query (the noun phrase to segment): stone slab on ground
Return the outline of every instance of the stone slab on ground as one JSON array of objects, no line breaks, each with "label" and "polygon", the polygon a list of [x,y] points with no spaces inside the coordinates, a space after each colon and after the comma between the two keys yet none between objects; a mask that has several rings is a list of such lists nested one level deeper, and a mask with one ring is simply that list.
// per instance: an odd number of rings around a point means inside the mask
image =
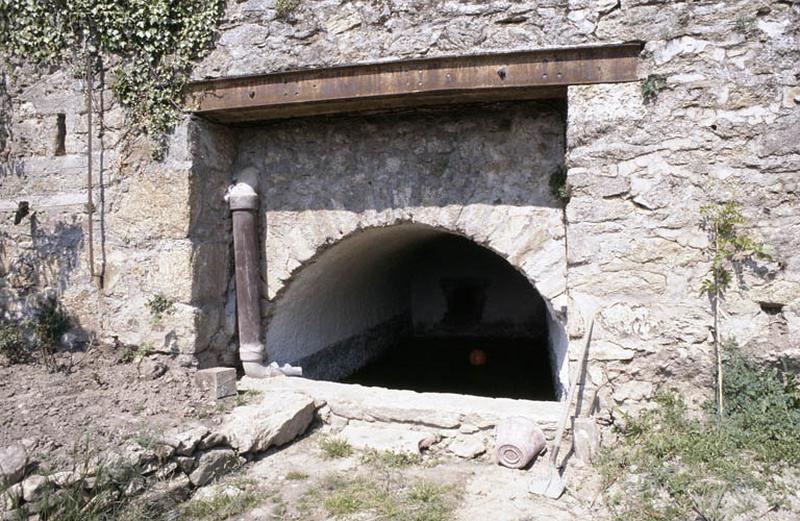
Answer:
[{"label": "stone slab on ground", "polygon": [[486,429],[493,427],[501,420],[513,416],[525,416],[534,419],[546,433],[552,435],[562,410],[561,402],[533,401],[439,393],[421,393],[405,390],[398,390],[314,380],[297,377],[279,377],[264,379],[243,377],[239,383],[241,389],[260,391],[266,395],[277,392],[287,392],[302,393],[318,400],[326,402],[333,414],[351,420],[415,424],[444,429],[453,429],[465,424],[475,428]]},{"label": "stone slab on ground", "polygon": [[355,448],[360,449],[372,449],[383,452],[388,451],[396,453],[412,454],[419,455],[421,446],[427,446],[432,438],[435,439],[436,435],[430,432],[407,429],[396,427],[350,424],[343,429],[339,435]]},{"label": "stone slab on ground", "polygon": [[472,459],[486,452],[485,444],[483,440],[473,436],[468,436],[470,437],[457,438],[450,443],[447,448],[449,451],[459,457],[466,459]]},{"label": "stone slab on ground", "polygon": [[235,408],[220,429],[220,433],[226,437],[231,445],[241,454],[256,453],[265,451],[272,446],[280,446],[290,442],[305,431],[313,419],[316,407],[313,398],[299,393],[268,393],[260,403]]}]

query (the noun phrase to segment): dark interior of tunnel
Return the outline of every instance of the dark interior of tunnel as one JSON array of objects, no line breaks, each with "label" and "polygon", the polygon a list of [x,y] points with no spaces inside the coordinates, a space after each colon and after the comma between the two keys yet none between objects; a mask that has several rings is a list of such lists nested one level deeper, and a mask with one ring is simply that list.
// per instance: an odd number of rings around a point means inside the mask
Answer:
[{"label": "dark interior of tunnel", "polygon": [[268,330],[268,345],[285,349],[272,359],[302,366],[305,377],[423,392],[439,392],[533,400],[556,400],[556,396],[546,304],[531,283],[502,257],[466,238],[423,225],[403,224],[365,231],[345,239],[326,250],[308,268],[304,268],[279,302]]},{"label": "dark interior of tunnel", "polygon": [[[405,337],[395,346],[343,381],[348,383],[425,392],[436,392],[466,394],[480,396],[535,400],[554,400],[553,381],[550,366],[546,359],[547,345],[540,339],[525,338],[473,337],[434,338],[429,337]],[[483,360],[475,360],[476,351],[482,353]]]}]

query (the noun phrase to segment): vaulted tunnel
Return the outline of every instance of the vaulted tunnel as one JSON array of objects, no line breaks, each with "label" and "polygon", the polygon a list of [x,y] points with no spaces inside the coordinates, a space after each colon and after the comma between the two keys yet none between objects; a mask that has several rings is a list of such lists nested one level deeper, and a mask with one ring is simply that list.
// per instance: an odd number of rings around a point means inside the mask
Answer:
[{"label": "vaulted tunnel", "polygon": [[443,392],[552,401],[560,396],[559,365],[564,359],[556,340],[564,335],[549,330],[559,326],[551,316],[546,303],[526,277],[499,255],[462,236],[421,224],[402,224],[358,232],[325,249],[299,271],[278,298],[268,325],[266,341],[269,360],[301,366],[306,377],[428,392]]}]

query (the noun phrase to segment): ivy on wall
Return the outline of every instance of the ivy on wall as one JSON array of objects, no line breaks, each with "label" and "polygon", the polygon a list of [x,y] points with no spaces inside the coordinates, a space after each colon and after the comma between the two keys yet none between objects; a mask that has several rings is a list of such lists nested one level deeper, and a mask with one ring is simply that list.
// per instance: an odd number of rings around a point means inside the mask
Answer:
[{"label": "ivy on wall", "polygon": [[94,73],[102,69],[104,61],[112,65],[113,89],[118,99],[126,108],[133,127],[148,134],[154,140],[156,155],[165,151],[165,136],[181,114],[181,93],[193,63],[210,49],[224,6],[223,0],[0,0],[0,53],[11,63],[25,61],[40,65],[72,66],[73,70]]}]

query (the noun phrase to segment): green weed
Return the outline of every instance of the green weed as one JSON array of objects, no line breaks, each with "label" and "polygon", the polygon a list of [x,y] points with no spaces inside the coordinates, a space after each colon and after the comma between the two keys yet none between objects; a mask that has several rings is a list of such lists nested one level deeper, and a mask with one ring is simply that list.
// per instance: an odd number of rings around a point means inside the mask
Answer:
[{"label": "green weed", "polygon": [[300,0],[277,0],[275,7],[276,13],[276,17],[281,20],[287,20],[293,12],[295,12],[298,7],[300,3]]},{"label": "green weed", "polygon": [[320,447],[326,458],[333,459],[347,457],[353,453],[353,448],[346,440],[339,438],[323,438],[320,443]]},{"label": "green weed", "polygon": [[393,521],[449,521],[453,518],[456,496],[452,487],[441,486],[423,481],[416,483],[409,487],[405,487],[392,480],[382,483],[364,478],[347,479],[334,475],[325,479],[321,485],[310,490],[300,501],[301,511],[308,513],[321,507],[331,518],[340,518],[361,513],[371,513],[372,518]]},{"label": "green weed", "polygon": [[162,320],[165,315],[170,314],[174,312],[174,302],[161,294],[157,294],[150,298],[146,303],[146,305],[150,312],[152,318],[154,322],[158,322]]},{"label": "green weed", "polygon": [[251,403],[262,396],[264,394],[260,391],[256,390],[246,390],[238,392],[235,398],[235,406],[243,406]]},{"label": "green weed", "polygon": [[149,429],[140,429],[131,436],[130,440],[142,448],[148,450],[154,449],[159,443],[159,438],[156,433]]},{"label": "green weed", "polygon": [[654,74],[650,74],[641,82],[641,94],[645,103],[649,103],[655,101],[659,93],[666,88],[666,80],[662,75]]},{"label": "green weed", "polygon": [[189,501],[181,508],[181,519],[196,521],[222,521],[253,508],[268,498],[268,494],[251,489],[245,489],[235,493],[221,492],[207,499]]},{"label": "green weed", "polygon": [[31,357],[24,339],[22,328],[20,325],[9,322],[0,322],[0,353],[10,364],[14,364],[27,362]]},{"label": "green weed", "polygon": [[43,361],[45,365],[49,370],[54,371],[58,369],[54,354],[60,342],[61,337],[71,328],[71,322],[68,316],[55,298],[48,298],[41,303],[38,310],[34,324],[34,332],[39,350]]},{"label": "green weed", "polygon": [[154,352],[153,344],[145,343],[140,346],[130,345],[126,345],[122,347],[118,360],[118,362],[124,364],[131,363],[137,359],[141,359],[145,358]]},{"label": "green weed", "polygon": [[750,33],[755,29],[757,20],[755,16],[747,15],[742,14],[737,17],[735,21],[734,27],[736,31],[742,34],[746,35]]},{"label": "green weed", "polygon": [[412,465],[420,463],[420,456],[409,453],[399,453],[391,451],[384,451],[380,452],[373,449],[368,449],[362,455],[361,460],[363,463],[392,468],[405,468]]},{"label": "green weed", "polygon": [[685,401],[675,392],[659,392],[656,398],[657,407],[634,418],[628,416],[619,432],[619,443],[601,455],[599,467],[606,486],[605,499],[616,518],[634,521],[660,519],[671,521],[690,519],[723,520],[731,498],[756,493],[764,496],[769,504],[777,507],[785,502],[786,490],[780,476],[787,468],[800,466],[800,394],[796,377],[787,371],[762,366],[730,345],[726,349],[725,367],[728,375],[724,384],[724,393],[728,406],[726,418],[715,415],[714,405],[710,404],[704,417],[690,418]]},{"label": "green weed", "polygon": [[560,167],[550,175],[549,184],[551,195],[566,205],[570,201],[572,194],[572,186],[567,181],[567,169],[564,167]]}]

